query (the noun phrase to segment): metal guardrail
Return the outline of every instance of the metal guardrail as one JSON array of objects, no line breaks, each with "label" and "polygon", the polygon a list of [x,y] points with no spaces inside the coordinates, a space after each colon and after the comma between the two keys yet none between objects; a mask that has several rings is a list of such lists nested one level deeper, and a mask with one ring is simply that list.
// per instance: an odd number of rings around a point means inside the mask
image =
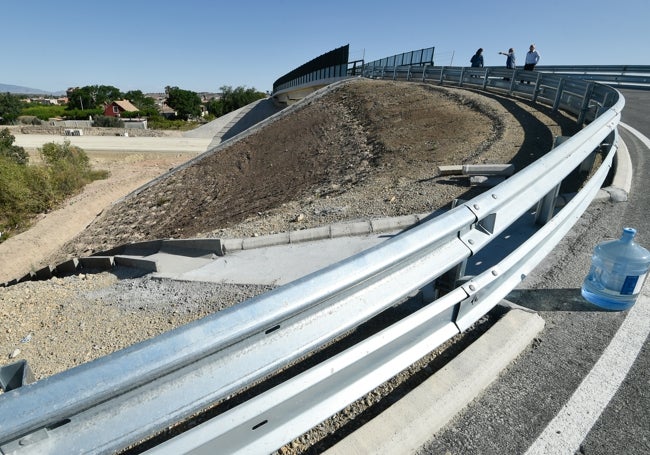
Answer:
[{"label": "metal guardrail", "polygon": [[614,65],[596,66],[542,66],[535,67],[537,71],[559,75],[568,78],[575,78],[597,82],[618,88],[641,89],[650,89],[650,65],[624,65],[618,66]]},{"label": "metal guardrail", "polygon": [[[540,65],[535,68],[536,73],[552,74],[567,79],[577,79],[583,81],[590,81],[618,88],[643,89],[650,89],[650,65],[605,65],[597,66],[583,65],[571,66],[567,65],[561,66],[548,66]],[[405,72],[420,75],[425,71],[426,78],[431,80],[431,76],[443,72],[449,75],[463,71],[466,75],[468,70],[473,75],[480,75],[487,71],[489,76],[495,76],[501,73],[510,73],[514,71],[499,67],[471,68],[463,67],[423,65],[386,65],[384,60],[365,64],[362,70],[362,74],[367,77],[377,77],[384,78],[388,77],[403,78]],[[525,70],[521,69],[514,70],[518,75]]]},{"label": "metal guardrail", "polygon": [[[187,453],[217,449],[219,453],[263,453],[275,450],[369,391],[457,333],[462,332],[498,303],[550,252],[583,213],[606,178],[617,148],[617,127],[625,100],[616,90],[598,84],[536,72],[457,68],[418,68],[419,73],[402,67],[384,71],[381,76],[462,85],[524,96],[574,113],[589,125],[531,165],[476,198],[364,252],[236,306],[95,361],[0,395],[0,452],[5,453],[113,453],[146,438],[281,369],[387,309],[419,292],[429,304],[388,328],[295,377],[150,450],[151,453]],[[446,280],[449,276],[459,278],[469,257],[478,255],[511,228],[528,232],[527,239],[500,260],[485,260],[485,268],[467,280]],[[597,154],[603,153],[603,164],[574,198],[556,213],[554,201],[562,180]],[[444,281],[448,288],[444,296],[434,290]]]}]

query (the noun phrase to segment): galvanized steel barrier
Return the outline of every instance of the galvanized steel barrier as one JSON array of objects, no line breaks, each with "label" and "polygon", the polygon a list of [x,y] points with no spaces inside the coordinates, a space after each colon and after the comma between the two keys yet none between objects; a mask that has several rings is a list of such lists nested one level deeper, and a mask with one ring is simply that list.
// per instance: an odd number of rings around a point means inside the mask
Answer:
[{"label": "galvanized steel barrier", "polygon": [[[419,310],[335,356],[191,430],[150,449],[150,453],[267,453],[282,446],[377,386],[458,333],[463,332],[504,298],[557,244],[587,208],[607,176],[617,149],[617,127],[625,100],[615,89],[587,81],[538,72],[494,69],[419,67],[386,67],[363,75],[473,87],[521,96],[574,113],[586,127],[533,164],[475,198],[355,256],[238,305],[103,358],[0,395],[0,449],[2,453],[115,453],[163,430],[300,359],[376,315],[418,293],[427,302]],[[509,229],[523,229],[527,238],[501,259],[491,262],[486,258],[483,269],[472,276],[462,278],[465,260],[478,254]],[[597,152],[603,155],[603,163],[582,189],[563,208],[554,210],[559,185],[574,169],[586,166]],[[436,292],[444,281],[446,291]]]}]

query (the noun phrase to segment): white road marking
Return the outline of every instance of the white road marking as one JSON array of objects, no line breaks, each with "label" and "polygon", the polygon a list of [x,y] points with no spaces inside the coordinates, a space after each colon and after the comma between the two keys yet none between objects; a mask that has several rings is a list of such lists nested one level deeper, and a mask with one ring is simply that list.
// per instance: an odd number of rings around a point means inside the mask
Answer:
[{"label": "white road marking", "polygon": [[525,455],[569,454],[575,453],[618,389],[630,369],[650,332],[650,290],[647,282],[644,289],[603,354],[566,404],[527,451]]}]

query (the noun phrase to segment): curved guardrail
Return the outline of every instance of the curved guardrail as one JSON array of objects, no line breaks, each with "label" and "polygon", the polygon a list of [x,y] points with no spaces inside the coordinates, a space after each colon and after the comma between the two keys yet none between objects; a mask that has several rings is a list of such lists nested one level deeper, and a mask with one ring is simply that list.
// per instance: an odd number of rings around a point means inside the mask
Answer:
[{"label": "curved guardrail", "polygon": [[[305,356],[385,310],[419,292],[429,304],[391,326],[310,369],[183,434],[151,449],[151,453],[186,453],[201,451],[264,453],[275,450],[350,403],[479,319],[513,289],[556,245],[586,209],[607,176],[617,149],[617,127],[625,100],[615,89],[588,82],[535,72],[504,72],[499,69],[385,68],[382,75],[367,75],[463,85],[524,96],[575,113],[587,126],[539,160],[478,197],[355,256],[234,307],[97,360],[0,395],[0,450],[4,453],[113,453],[155,434]],[[553,207],[560,183],[574,170],[586,166],[597,152],[603,154],[603,163],[578,194],[558,211]],[[508,246],[501,258],[486,253],[482,269],[460,280],[469,257],[478,258],[512,229],[526,233],[523,243]]]},{"label": "curved guardrail", "polygon": [[597,82],[618,88],[641,89],[650,89],[650,65],[584,65],[577,66],[567,65],[555,66],[541,65],[536,67],[537,71],[559,75],[568,78],[575,78]]}]

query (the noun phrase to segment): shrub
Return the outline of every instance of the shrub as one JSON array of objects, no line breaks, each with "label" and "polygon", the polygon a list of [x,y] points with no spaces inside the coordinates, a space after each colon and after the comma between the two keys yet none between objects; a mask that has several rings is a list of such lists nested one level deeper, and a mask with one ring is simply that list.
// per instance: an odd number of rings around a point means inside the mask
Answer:
[{"label": "shrub", "polygon": [[29,200],[29,188],[26,183],[25,166],[20,165],[6,157],[0,156],[0,225],[5,225],[10,222],[11,214],[24,211],[26,202]]},{"label": "shrub", "polygon": [[104,112],[102,109],[87,109],[83,110],[79,109],[66,109],[64,112],[64,117],[68,119],[81,120],[86,120],[100,116],[102,116]]},{"label": "shrub", "polygon": [[56,118],[65,116],[65,106],[57,105],[53,105],[49,106],[45,105],[32,105],[22,109],[21,112],[21,116],[35,116],[41,120],[46,121],[52,118]]},{"label": "shrub", "polygon": [[22,115],[17,118],[17,122],[22,125],[41,125],[42,123],[40,119],[38,117],[30,115]]},{"label": "shrub", "polygon": [[41,213],[52,208],[57,198],[56,197],[50,179],[50,175],[47,168],[40,166],[27,166],[25,169],[25,183],[30,193],[30,197],[26,207],[29,214]]},{"label": "shrub", "polygon": [[148,128],[156,130],[173,130],[188,131],[193,129],[200,125],[199,123],[190,121],[180,120],[170,120],[163,117],[159,117],[154,119],[152,118],[148,120]]},{"label": "shrub", "polygon": [[86,184],[92,181],[104,178],[109,174],[105,171],[95,171],[91,169],[88,156],[81,148],[71,145],[68,140],[62,144],[50,143],[44,145],[40,151],[44,164],[37,166],[22,164],[7,156],[0,154],[0,229],[4,234],[0,238],[0,242],[6,240],[8,234],[20,231],[28,226],[34,215],[53,208],[59,202],[76,193]]},{"label": "shrub", "polygon": [[124,128],[124,123],[121,119],[116,117],[102,116],[95,117],[93,122],[93,126],[98,127],[120,128]]},{"label": "shrub", "polygon": [[79,189],[91,181],[91,170],[87,154],[80,148],[70,144],[70,140],[65,140],[63,144],[49,143],[45,144],[40,150],[42,158],[50,170],[50,180],[56,194],[60,197],[66,197],[73,194]]},{"label": "shrub", "polygon": [[22,147],[14,145],[15,137],[10,133],[9,129],[5,128],[0,131],[0,156],[3,156],[15,162],[15,163],[24,165],[28,163],[29,157],[28,153]]}]

